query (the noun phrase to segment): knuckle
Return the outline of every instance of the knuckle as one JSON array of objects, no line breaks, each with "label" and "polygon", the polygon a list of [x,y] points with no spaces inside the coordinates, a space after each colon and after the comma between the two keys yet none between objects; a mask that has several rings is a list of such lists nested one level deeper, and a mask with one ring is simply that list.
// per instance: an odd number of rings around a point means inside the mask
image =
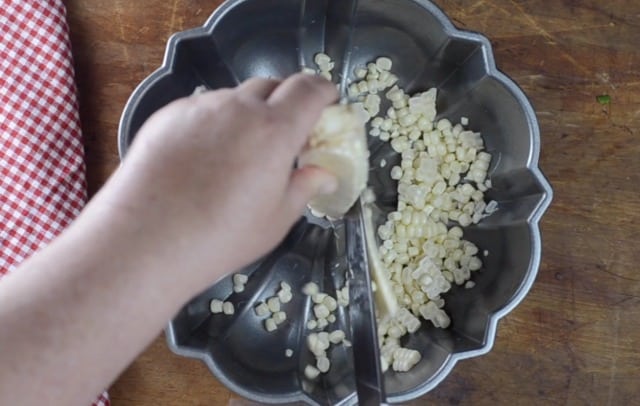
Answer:
[{"label": "knuckle", "polygon": [[324,86],[325,79],[313,75],[297,73],[292,79],[294,84],[299,87],[303,90],[311,92],[315,92],[323,90]]},{"label": "knuckle", "polygon": [[269,84],[276,81],[275,80],[269,78],[259,77],[252,77],[243,82],[246,84]]},{"label": "knuckle", "polygon": [[213,91],[196,97],[191,97],[183,99],[184,113],[184,119],[189,122],[194,123],[207,123],[211,121],[214,116],[219,119],[234,114],[238,114],[237,104],[233,102],[233,92],[229,89]]},{"label": "knuckle", "polygon": [[276,110],[272,108],[263,108],[261,116],[263,124],[267,129],[276,131],[282,128],[285,121],[283,116],[280,111]]}]

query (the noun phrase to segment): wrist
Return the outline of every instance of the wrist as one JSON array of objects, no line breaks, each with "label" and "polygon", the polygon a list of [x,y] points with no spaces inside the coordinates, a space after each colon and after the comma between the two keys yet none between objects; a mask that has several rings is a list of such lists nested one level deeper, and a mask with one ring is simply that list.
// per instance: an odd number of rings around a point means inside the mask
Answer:
[{"label": "wrist", "polygon": [[171,213],[170,206],[160,202],[141,204],[139,196],[130,196],[117,185],[106,185],[90,203],[83,214],[79,227],[87,229],[81,233],[87,235],[99,233],[101,250],[99,254],[116,260],[123,272],[136,272],[144,283],[163,285],[156,287],[178,295],[183,302],[204,289],[237,267],[229,253],[223,246],[223,234],[217,230],[211,230],[205,235],[197,235],[203,233],[202,227],[177,222],[178,213]]}]

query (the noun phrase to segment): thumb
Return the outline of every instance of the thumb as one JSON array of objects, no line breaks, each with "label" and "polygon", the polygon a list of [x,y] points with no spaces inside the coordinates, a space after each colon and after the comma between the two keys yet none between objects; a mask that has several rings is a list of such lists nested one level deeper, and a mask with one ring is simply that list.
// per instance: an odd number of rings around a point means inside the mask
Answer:
[{"label": "thumb", "polygon": [[315,166],[305,166],[294,171],[290,181],[288,189],[286,193],[285,201],[290,213],[295,216],[299,216],[310,200],[319,195],[334,193],[338,187],[338,180],[334,175],[322,168]]}]

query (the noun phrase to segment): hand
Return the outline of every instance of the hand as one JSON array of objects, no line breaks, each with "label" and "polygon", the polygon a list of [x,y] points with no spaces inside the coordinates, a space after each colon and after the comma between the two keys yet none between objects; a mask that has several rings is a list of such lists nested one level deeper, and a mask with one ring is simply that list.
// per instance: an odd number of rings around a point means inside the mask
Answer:
[{"label": "hand", "polygon": [[[48,404],[52,398],[60,404],[87,404],[103,387],[114,379],[154,337],[184,302],[220,277],[256,259],[278,243],[314,194],[333,191],[337,186],[333,176],[316,167],[293,170],[294,162],[323,108],[337,98],[335,87],[321,78],[296,75],[282,82],[253,78],[234,90],[220,90],[176,101],[154,114],[139,132],[122,166],[63,234],[22,264],[19,271],[2,280],[0,291],[0,349],[0,375],[0,404]],[[104,351],[117,345],[117,351]]]},{"label": "hand", "polygon": [[121,168],[96,199],[125,221],[138,224],[151,241],[148,247],[150,254],[168,253],[184,272],[207,268],[212,282],[220,276],[221,269],[230,272],[253,261],[273,248],[301,215],[307,202],[317,194],[333,192],[337,186],[335,177],[319,168],[309,167],[293,170],[294,163],[324,107],[338,99],[335,86],[318,77],[297,74],[284,81],[253,78],[234,89],[225,89],[192,96],[172,103],[154,114],[141,128]]}]

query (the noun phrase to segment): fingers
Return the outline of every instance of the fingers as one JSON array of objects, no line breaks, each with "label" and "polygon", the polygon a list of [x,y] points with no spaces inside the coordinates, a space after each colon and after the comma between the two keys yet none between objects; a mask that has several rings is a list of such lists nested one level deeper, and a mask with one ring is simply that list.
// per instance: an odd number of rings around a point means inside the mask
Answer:
[{"label": "fingers", "polygon": [[309,201],[313,199],[315,196],[334,193],[338,187],[338,182],[335,176],[321,168],[313,166],[306,166],[294,171],[291,177],[289,185],[284,197],[284,204],[287,209],[287,213],[292,215],[292,221],[298,218]]},{"label": "fingers", "polygon": [[338,100],[338,93],[334,84],[321,77],[307,74],[297,74],[290,77],[280,84],[271,94],[267,101],[270,106],[290,118],[292,126],[289,132],[293,139],[292,146],[299,150],[305,143],[310,131],[318,120],[323,109]]},{"label": "fingers", "polygon": [[240,84],[237,88],[240,92],[251,94],[263,100],[267,100],[272,93],[282,82],[281,80],[265,78],[253,77]]}]

